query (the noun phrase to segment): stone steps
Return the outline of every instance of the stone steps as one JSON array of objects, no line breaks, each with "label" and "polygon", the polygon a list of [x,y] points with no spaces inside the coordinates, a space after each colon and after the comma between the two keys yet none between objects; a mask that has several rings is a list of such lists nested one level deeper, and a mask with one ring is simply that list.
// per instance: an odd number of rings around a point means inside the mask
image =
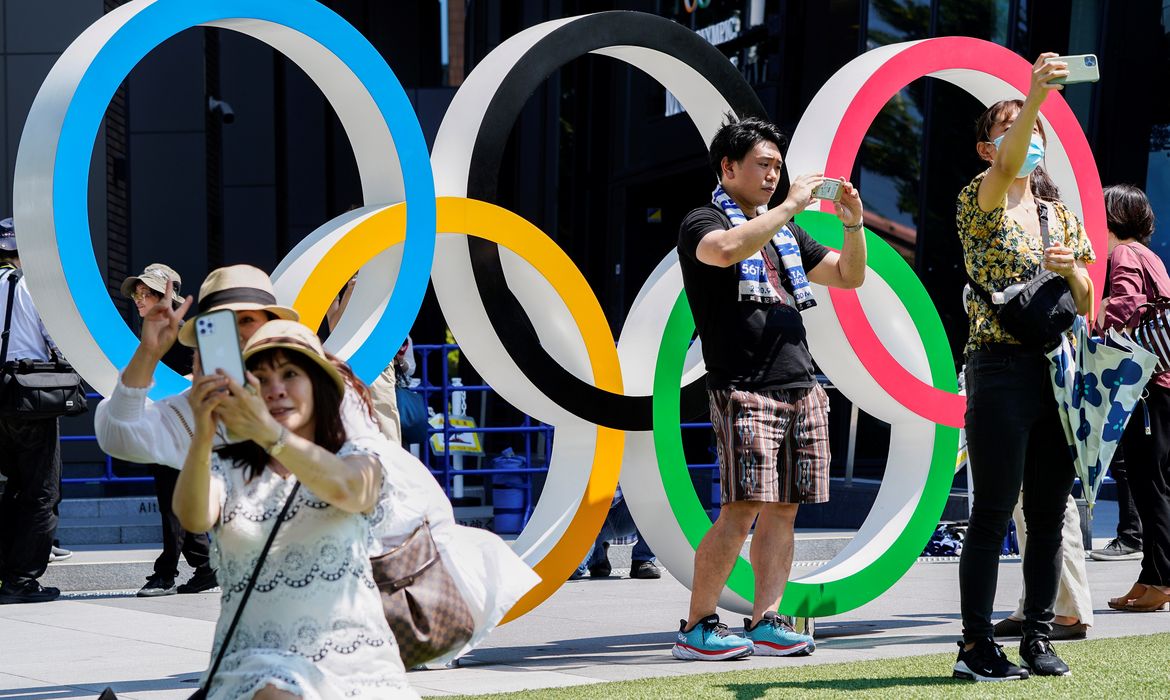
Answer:
[{"label": "stone steps", "polygon": [[58,539],[63,547],[83,545],[138,544],[154,545],[162,541],[162,531],[157,502],[154,497],[67,499],[62,501],[59,508],[60,519],[57,534]]}]

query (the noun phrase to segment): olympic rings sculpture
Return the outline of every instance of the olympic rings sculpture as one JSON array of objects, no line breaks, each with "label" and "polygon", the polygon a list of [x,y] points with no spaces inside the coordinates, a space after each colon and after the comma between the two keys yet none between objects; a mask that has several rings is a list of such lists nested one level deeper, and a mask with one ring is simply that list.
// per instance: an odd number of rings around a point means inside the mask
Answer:
[{"label": "olympic rings sculpture", "polygon": [[[15,214],[30,287],[49,330],[88,382],[107,394],[137,344],[109,299],[93,253],[86,203],[88,163],[101,118],[118,85],[148,51],[183,29],[203,24],[243,32],[272,46],[307,71],[337,112],[353,145],[367,206],[328,221],[293,249],[272,275],[279,299],[296,307],[310,327],[322,318],[334,292],[358,269],[363,270],[349,308],[327,345],[370,381],[389,360],[416,317],[429,274],[446,319],[467,358],[504,400],[557,429],[545,490],[515,548],[543,579],[504,619],[515,619],[551,596],[582,559],[603,523],[620,475],[632,514],[668,571],[689,587],[697,544],[711,524],[691,486],[679,432],[680,420],[706,408],[702,361],[674,250],[663,258],[636,297],[616,344],[600,305],[577,267],[547,235],[514,213],[490,203],[508,133],[527,97],[557,68],[588,53],[610,56],[641,69],[677,96],[707,144],[728,110],[740,116],[766,116],[754,92],[730,62],[697,34],[660,17],[632,12],[606,12],[545,22],[512,36],[482,60],[455,95],[429,156],[403,87],[367,40],[336,14],[312,0],[133,0],[94,23],[64,52],[35,99],[19,147],[14,188]],[[891,424],[890,460],[878,497],[858,535],[836,558],[789,585],[780,611],[805,616],[828,616],[857,608],[887,590],[912,565],[941,513],[951,481],[962,412],[949,348],[938,314],[912,269],[884,241],[867,231],[870,276],[861,290],[818,290],[822,304],[805,314],[811,352],[832,383],[863,410]],[[885,102],[913,80],[927,75],[952,82],[987,104],[1027,92],[1029,62],[997,45],[964,37],[946,37],[881,47],[852,60],[824,85],[800,120],[787,155],[788,172],[850,173],[864,133]],[[1049,138],[1047,168],[1084,221],[1095,248],[1105,250],[1104,207],[1097,170],[1084,135],[1064,99],[1052,94],[1041,111]],[[747,613],[754,593],[749,562],[738,561],[720,598],[722,606]],[[806,211],[797,219],[820,243],[840,248],[841,225],[828,211]],[[152,398],[183,390],[183,379],[161,366]],[[1100,289],[1103,265],[1090,270]]]}]

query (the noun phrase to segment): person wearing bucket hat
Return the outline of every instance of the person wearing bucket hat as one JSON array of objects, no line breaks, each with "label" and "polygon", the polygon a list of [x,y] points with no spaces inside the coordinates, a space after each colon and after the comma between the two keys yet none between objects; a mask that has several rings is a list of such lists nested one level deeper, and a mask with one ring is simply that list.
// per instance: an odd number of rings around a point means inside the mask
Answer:
[{"label": "person wearing bucket hat", "polygon": [[164,297],[168,281],[173,282],[170,295],[172,306],[177,309],[183,303],[183,298],[180,293],[181,277],[177,272],[165,264],[153,263],[146,267],[140,275],[127,277],[121,285],[121,291],[123,295],[132,299],[135,303],[141,316],[145,316],[145,312],[152,305],[150,301],[156,303]]},{"label": "person wearing bucket hat", "polygon": [[[175,491],[175,510],[188,530],[212,529],[225,591],[213,644],[213,657],[224,652],[213,676],[206,672],[200,682],[211,697],[335,697],[377,698],[417,697],[407,682],[395,639],[385,619],[378,589],[365,583],[372,580],[370,558],[374,529],[387,510],[377,504],[390,493],[390,475],[377,455],[348,440],[341,416],[341,402],[348,385],[312,330],[296,321],[273,320],[260,327],[243,347],[248,381],[244,387],[220,373],[195,378],[190,395],[194,416],[194,436]],[[270,550],[262,566],[272,583],[255,586],[233,634],[228,631],[253,570],[258,551],[279,518],[279,545]],[[246,441],[213,451],[217,420]],[[284,516],[281,506],[292,499],[293,506]],[[249,517],[224,517],[241,511]]]},{"label": "person wearing bucket hat", "polygon": [[[138,593],[138,597],[153,597],[210,590],[218,585],[215,572],[210,565],[210,543],[206,533],[194,533],[184,530],[175,515],[171,504],[178,473],[174,468],[154,463],[147,465],[153,479],[162,530],[162,551],[155,561],[152,573]],[[140,317],[144,319],[155,306],[169,298],[172,309],[178,309],[184,301],[178,290],[182,280],[177,272],[165,264],[151,263],[141,274],[128,277],[121,285],[121,292],[133,301]],[[190,374],[192,366],[192,352],[184,346],[176,344],[172,346],[162,358],[162,362],[180,374]],[[195,570],[190,580],[176,586],[180,555]]]},{"label": "person wearing bucket hat", "polygon": [[[55,547],[53,541],[58,522],[57,507],[60,500],[61,465],[58,418],[28,419],[12,416],[0,419],[0,449],[6,457],[0,461],[0,471],[7,479],[0,503],[0,604],[43,602],[56,599],[61,592],[56,588],[42,586],[38,580],[45,572]],[[49,336],[35,307],[24,277],[16,276],[21,266],[13,221],[11,217],[0,220],[0,321],[11,311],[7,338],[4,342],[6,354],[0,361],[28,359],[46,361],[60,352]]]},{"label": "person wearing bucket hat", "polygon": [[[177,309],[164,301],[154,305],[142,320],[140,343],[111,394],[100,402],[95,413],[95,432],[100,446],[108,455],[140,463],[157,463],[178,469],[182,466],[191,440],[194,415],[188,400],[189,391],[149,403],[146,396],[159,361],[177,340],[194,347],[193,331],[185,337],[181,319],[195,302],[189,295]],[[211,271],[200,289],[198,307],[200,313],[226,308],[235,310],[241,346],[266,322],[277,318],[295,320],[299,317],[295,310],[277,303],[270,279],[262,270],[248,265],[236,265]],[[344,396],[342,413],[347,432],[355,441],[377,438],[379,433],[365,402],[354,390],[356,379]],[[226,432],[218,431],[216,447],[228,443]],[[171,298],[172,290],[166,289],[163,298]]]}]

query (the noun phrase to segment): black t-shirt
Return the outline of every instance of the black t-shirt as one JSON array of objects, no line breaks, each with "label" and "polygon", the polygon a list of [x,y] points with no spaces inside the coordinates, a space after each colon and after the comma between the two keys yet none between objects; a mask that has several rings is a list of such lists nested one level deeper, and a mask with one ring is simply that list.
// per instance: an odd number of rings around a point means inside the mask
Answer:
[{"label": "black t-shirt", "polygon": [[[799,311],[786,303],[767,304],[739,300],[739,264],[721,268],[700,262],[695,255],[699,241],[708,232],[731,229],[731,222],[721,210],[711,204],[691,211],[680,225],[678,248],[684,285],[702,344],[708,387],[714,389],[767,390],[812,387],[816,382],[812,359],[807,347],[805,328]],[[787,225],[797,240],[806,274],[822,261],[830,250],[816,242],[793,221]],[[790,295],[792,290],[784,270],[779,269],[779,278]]]}]

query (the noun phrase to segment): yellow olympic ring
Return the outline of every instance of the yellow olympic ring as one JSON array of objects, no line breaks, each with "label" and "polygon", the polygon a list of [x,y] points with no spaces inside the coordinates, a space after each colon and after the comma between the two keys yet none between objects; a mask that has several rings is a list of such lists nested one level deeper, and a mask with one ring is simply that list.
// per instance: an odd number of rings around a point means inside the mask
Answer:
[{"label": "yellow olympic ring", "polygon": [[[487,239],[516,253],[543,275],[565,302],[583,338],[597,386],[618,394],[624,390],[615,342],[600,304],[580,271],[560,247],[541,230],[517,214],[491,203],[456,197],[436,198],[438,231],[443,235],[460,234]],[[606,518],[617,484],[624,447],[625,432],[596,425],[596,445],[590,473],[581,502],[556,546],[538,561],[528,562],[543,580],[512,607],[501,622],[507,622],[522,616],[552,595],[573,572],[592,545]],[[406,205],[401,203],[385,207],[367,217],[338,239],[313,270],[293,304],[309,328],[319,324],[336,292],[359,268],[374,257],[405,241]]]}]

